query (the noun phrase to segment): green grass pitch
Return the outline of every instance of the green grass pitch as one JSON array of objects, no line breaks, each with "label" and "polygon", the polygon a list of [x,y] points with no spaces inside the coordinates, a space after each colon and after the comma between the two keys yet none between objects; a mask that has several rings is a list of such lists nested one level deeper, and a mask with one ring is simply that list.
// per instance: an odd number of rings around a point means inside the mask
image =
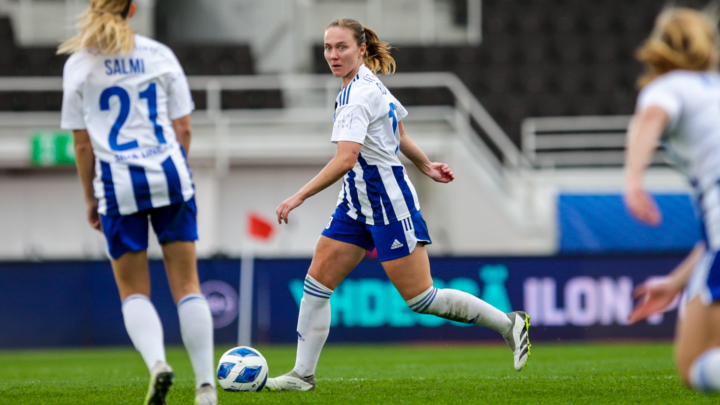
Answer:
[{"label": "green grass pitch", "polygon": [[[220,404],[277,404],[284,403],[319,404],[472,404],[690,404],[719,403],[720,397],[691,392],[680,385],[673,366],[671,345],[665,343],[610,344],[550,344],[538,342],[533,345],[529,365],[519,373],[512,368],[512,354],[507,347],[453,344],[443,345],[360,345],[347,346],[328,345],[323,352],[317,374],[317,389],[312,392],[219,393]],[[139,354],[130,348],[103,349],[0,351],[0,404],[139,404],[144,397],[148,376]],[[168,398],[168,404],[193,404],[194,378],[188,357],[182,348],[170,348],[167,358],[176,371],[176,382]],[[294,363],[295,346],[258,346],[269,362],[271,377],[289,371]],[[231,347],[219,347],[216,358],[225,350]]]}]

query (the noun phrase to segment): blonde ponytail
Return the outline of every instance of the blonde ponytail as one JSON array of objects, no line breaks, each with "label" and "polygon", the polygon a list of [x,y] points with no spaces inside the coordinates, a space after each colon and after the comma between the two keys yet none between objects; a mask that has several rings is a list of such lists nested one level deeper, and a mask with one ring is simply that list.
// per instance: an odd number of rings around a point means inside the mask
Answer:
[{"label": "blonde ponytail", "polygon": [[389,43],[380,41],[378,35],[372,30],[363,26],[365,37],[365,42],[367,46],[366,52],[364,57],[364,61],[368,68],[376,73],[379,71],[385,75],[393,74],[395,72],[396,64],[390,53],[391,48]]},{"label": "blonde ponytail", "polygon": [[88,9],[81,14],[78,23],[80,30],[79,34],[61,44],[58,50],[58,54],[71,54],[86,49],[92,52],[108,55],[131,52],[135,45],[134,37],[135,33],[128,23],[127,18],[132,0],[91,0]]},{"label": "blonde ponytail", "polygon": [[667,8],[658,17],[652,34],[637,51],[637,59],[645,65],[645,71],[638,80],[638,86],[643,87],[656,78],[673,70],[707,71],[717,68],[718,58],[718,31],[712,17],[708,14],[688,8]]},{"label": "blonde ponytail", "polygon": [[332,27],[338,27],[347,28],[351,30],[358,46],[366,43],[366,50],[363,61],[368,68],[377,74],[378,71],[386,75],[395,73],[396,64],[390,53],[391,47],[389,43],[380,41],[378,35],[372,30],[364,26],[356,20],[348,18],[341,18],[330,23],[326,28],[326,30]]}]

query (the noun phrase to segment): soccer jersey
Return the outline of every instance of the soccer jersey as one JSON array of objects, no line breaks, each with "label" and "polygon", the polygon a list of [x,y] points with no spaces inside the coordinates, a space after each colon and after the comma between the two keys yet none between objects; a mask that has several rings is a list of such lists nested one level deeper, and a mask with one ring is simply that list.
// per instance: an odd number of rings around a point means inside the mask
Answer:
[{"label": "soccer jersey", "polygon": [[387,89],[370,69],[362,65],[354,79],[339,94],[335,104],[334,125],[331,142],[350,141],[362,144],[361,151],[354,168],[344,176],[342,189],[338,199],[338,205],[349,217],[369,225],[386,225],[408,218],[420,209],[416,192],[398,156],[400,141],[398,122],[407,116],[407,111]]},{"label": "soccer jersey", "polygon": [[718,185],[720,178],[720,75],[716,73],[685,71],[680,70],[668,73],[654,80],[640,92],[636,110],[641,111],[650,106],[659,106],[669,115],[669,122],[663,137],[669,159],[686,174],[695,189],[698,206],[705,228],[710,248],[714,250],[720,249],[720,189]]},{"label": "soccer jersey", "polygon": [[95,54],[87,50],[74,53],[65,64],[63,75],[63,102],[61,128],[68,130],[86,129],[90,136],[96,160],[95,169],[94,192],[99,201],[98,212],[104,215],[128,215],[142,210],[161,207],[189,200],[194,194],[194,187],[183,149],[178,142],[171,121],[191,113],[194,107],[187,80],[177,59],[169,48],[151,39],[136,34],[134,50],[127,54],[111,55]]}]

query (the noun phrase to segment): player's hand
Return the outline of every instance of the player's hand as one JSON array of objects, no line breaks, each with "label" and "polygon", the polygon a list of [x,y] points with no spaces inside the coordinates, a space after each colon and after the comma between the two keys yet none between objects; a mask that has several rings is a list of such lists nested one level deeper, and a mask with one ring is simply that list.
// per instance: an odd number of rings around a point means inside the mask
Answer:
[{"label": "player's hand", "polygon": [[101,224],[99,215],[98,210],[98,202],[96,198],[92,201],[87,201],[87,216],[88,222],[92,228],[98,231],[102,232]]},{"label": "player's hand", "polygon": [[640,299],[631,313],[628,318],[628,323],[633,324],[643,320],[654,314],[664,312],[670,306],[680,293],[681,289],[668,278],[658,281],[648,281],[638,286],[633,293],[633,298]]},{"label": "player's hand", "polygon": [[452,182],[455,178],[453,173],[447,164],[443,163],[435,162],[431,162],[429,168],[429,170],[426,174],[436,182],[447,183]]},{"label": "player's hand", "polygon": [[279,225],[280,223],[281,225],[283,220],[287,225],[290,211],[294,209],[303,203],[304,199],[301,198],[296,194],[281,203],[276,210],[277,217]]},{"label": "player's hand", "polygon": [[641,188],[637,187],[627,190],[624,197],[626,205],[634,217],[645,224],[657,226],[662,222],[662,216],[652,196]]}]

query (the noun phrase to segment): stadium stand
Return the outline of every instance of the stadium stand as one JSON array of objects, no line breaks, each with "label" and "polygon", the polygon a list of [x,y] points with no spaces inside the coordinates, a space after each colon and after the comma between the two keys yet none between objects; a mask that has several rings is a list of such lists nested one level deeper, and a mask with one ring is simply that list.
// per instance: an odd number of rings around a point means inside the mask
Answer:
[{"label": "stadium stand", "polygon": [[[636,94],[635,81],[642,67],[633,59],[635,50],[647,35],[663,2],[646,0],[607,0],[599,1],[551,0],[488,0],[483,2],[483,40],[481,46],[406,46],[394,44],[393,54],[398,64],[398,72],[450,71],[457,74],[517,145],[521,144],[520,129],[522,119],[526,117],[589,115],[624,115],[632,113]],[[405,105],[426,105],[450,102],[444,95],[427,90],[393,92]],[[454,23],[467,25],[467,1],[456,0]],[[328,72],[320,46],[315,48],[316,73]]]},{"label": "stadium stand", "polygon": [[[248,45],[198,44],[169,44],[177,56],[187,75],[255,75],[254,62]],[[11,20],[7,17],[0,17],[0,51],[4,56],[0,61],[0,76],[61,76],[64,64],[67,59],[67,55],[56,55],[56,48],[51,46],[17,47],[14,38]],[[0,111],[59,111],[62,103],[62,93],[57,91],[16,91],[14,92],[0,92]],[[222,91],[222,109],[283,108],[282,93],[278,90],[256,90],[254,91]],[[198,109],[206,109],[205,92],[192,92]]]}]

